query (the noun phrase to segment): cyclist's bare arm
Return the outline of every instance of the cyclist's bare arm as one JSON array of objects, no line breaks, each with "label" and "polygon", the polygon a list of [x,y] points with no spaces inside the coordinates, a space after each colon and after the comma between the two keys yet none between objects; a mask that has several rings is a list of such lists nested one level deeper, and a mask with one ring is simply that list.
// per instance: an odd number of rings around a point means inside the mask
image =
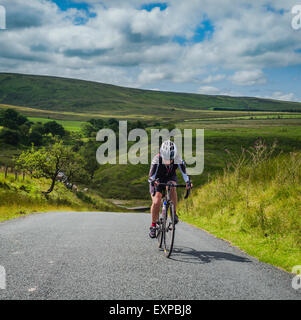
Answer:
[{"label": "cyclist's bare arm", "polygon": [[179,169],[180,169],[182,175],[186,185],[186,189],[192,188],[192,184],[190,178],[190,177],[186,172],[186,164],[184,160],[178,158],[176,161],[177,161]]},{"label": "cyclist's bare arm", "polygon": [[159,157],[157,154],[153,159],[151,165],[149,173],[149,177],[148,182],[151,183],[155,183],[159,165]]}]

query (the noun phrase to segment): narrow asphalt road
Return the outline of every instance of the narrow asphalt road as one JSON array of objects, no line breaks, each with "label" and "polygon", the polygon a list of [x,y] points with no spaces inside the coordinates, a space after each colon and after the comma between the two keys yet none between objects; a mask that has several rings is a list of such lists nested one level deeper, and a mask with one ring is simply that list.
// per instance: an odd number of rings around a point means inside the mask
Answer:
[{"label": "narrow asphalt road", "polygon": [[168,259],[159,251],[156,240],[150,239],[147,233],[151,216],[141,213],[75,213],[69,212],[37,214],[0,224],[0,264],[6,269],[6,290],[0,290],[0,299],[157,299],[301,299],[301,290],[294,290],[291,284],[293,276],[272,266],[261,263],[225,242],[180,221],[176,231],[175,253]]}]

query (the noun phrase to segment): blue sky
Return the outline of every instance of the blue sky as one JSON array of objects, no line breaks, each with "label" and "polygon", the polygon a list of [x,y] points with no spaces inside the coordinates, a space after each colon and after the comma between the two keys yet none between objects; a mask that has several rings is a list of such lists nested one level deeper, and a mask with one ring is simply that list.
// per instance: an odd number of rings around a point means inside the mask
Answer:
[{"label": "blue sky", "polygon": [[125,0],[82,1],[78,0],[0,0],[7,10],[7,30],[0,31],[0,71],[51,75],[110,83],[118,85],[148,89],[239,96],[255,96],[296,101],[301,101],[300,85],[301,81],[301,30],[293,30],[291,23],[293,16],[291,12],[295,4],[294,0],[283,1],[279,0],[268,1],[264,0],[253,1],[237,0],[186,0],[155,1]]},{"label": "blue sky", "polygon": [[140,6],[141,11],[142,10],[145,10],[149,12],[153,10],[153,9],[157,7],[158,9],[159,7],[160,11],[166,10],[168,6],[168,3],[164,2],[162,3],[158,3],[154,2],[152,3],[146,3]]},{"label": "blue sky", "polygon": [[70,8],[74,8],[79,9],[88,10],[90,6],[87,2],[74,2],[70,0],[52,0],[60,9],[64,11]]}]

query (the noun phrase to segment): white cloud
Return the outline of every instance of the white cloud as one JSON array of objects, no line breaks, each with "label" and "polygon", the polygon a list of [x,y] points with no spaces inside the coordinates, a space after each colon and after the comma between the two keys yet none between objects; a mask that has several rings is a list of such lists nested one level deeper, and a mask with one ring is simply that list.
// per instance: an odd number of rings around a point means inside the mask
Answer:
[{"label": "white cloud", "polygon": [[270,96],[265,96],[265,98],[278,100],[287,101],[297,101],[296,97],[294,93],[285,93],[281,91],[275,91],[277,92],[273,92]]},{"label": "white cloud", "polygon": [[241,86],[251,86],[260,84],[264,84],[268,81],[267,80],[264,75],[264,73],[260,70],[246,70],[242,71],[237,72],[232,76],[228,78],[235,84]]},{"label": "white cloud", "polygon": [[[246,1],[224,1],[218,5],[216,0],[209,3],[205,1],[203,5],[208,15],[214,22],[215,28],[215,32],[211,40],[193,46],[192,50],[188,54],[189,58],[195,63],[199,62],[205,64],[223,66],[230,69],[260,69],[264,67],[277,67],[286,66],[292,64],[301,63],[301,57],[293,50],[300,46],[300,37],[290,26],[292,16],[289,11],[282,15],[266,11],[264,7],[265,1],[258,1],[254,2]],[[281,6],[290,10],[290,5],[286,3]]]},{"label": "white cloud", "polygon": [[225,79],[227,77],[223,74],[219,74],[215,75],[210,75],[201,81],[204,84],[209,84],[211,83],[220,81]]},{"label": "white cloud", "polygon": [[217,88],[212,86],[203,86],[198,89],[198,93],[202,94],[215,95],[220,94],[221,90]]},{"label": "white cloud", "polygon": [[211,95],[215,95],[230,96],[235,97],[233,96],[239,97],[244,96],[243,94],[236,91],[234,91],[230,89],[220,89],[216,87],[212,86],[202,86],[198,89],[197,93]]}]

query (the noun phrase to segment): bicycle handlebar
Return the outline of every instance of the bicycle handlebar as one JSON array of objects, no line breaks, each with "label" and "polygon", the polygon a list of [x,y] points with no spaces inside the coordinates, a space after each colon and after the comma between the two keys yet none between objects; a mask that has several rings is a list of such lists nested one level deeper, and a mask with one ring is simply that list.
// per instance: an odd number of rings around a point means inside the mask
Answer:
[{"label": "bicycle handlebar", "polygon": [[160,186],[161,184],[161,186],[174,187],[186,187],[186,185],[182,184],[170,184],[164,183],[160,183],[156,186]]},{"label": "bicycle handlebar", "polygon": [[[157,188],[158,186],[173,187],[178,188],[176,187],[185,188],[188,186],[185,184],[172,184],[164,183],[160,183],[156,186],[154,187],[153,196],[154,196],[157,190]],[[190,189],[189,187],[186,191],[186,193],[184,197],[184,199],[187,199],[190,194],[191,187]]]}]

